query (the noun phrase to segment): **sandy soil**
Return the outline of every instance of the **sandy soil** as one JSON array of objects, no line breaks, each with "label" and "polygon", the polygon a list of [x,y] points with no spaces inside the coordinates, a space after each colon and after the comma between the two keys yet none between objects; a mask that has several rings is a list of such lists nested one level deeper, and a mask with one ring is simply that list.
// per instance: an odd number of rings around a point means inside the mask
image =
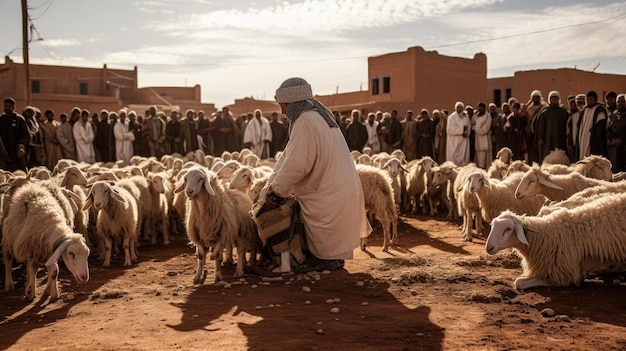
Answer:
[{"label": "sandy soil", "polygon": [[[447,223],[443,217],[403,217],[399,229],[401,242],[388,253],[382,252],[380,228],[371,236],[368,252],[356,251],[355,259],[347,262],[343,270],[313,274],[283,275],[278,281],[247,274],[243,279],[231,279],[235,267],[224,267],[227,284],[212,284],[213,262],[208,262],[209,272],[206,285],[192,285],[195,263],[194,252],[183,237],[175,237],[171,247],[140,247],[140,263],[128,268],[122,268],[122,257],[114,257],[111,268],[103,269],[95,259],[91,263],[91,280],[79,286],[64,267],[60,275],[63,298],[53,302],[42,296],[45,281],[43,269],[38,276],[38,298],[31,302],[23,301],[23,268],[14,267],[17,291],[0,293],[0,349],[9,350],[315,350],[626,350],[626,286],[589,279],[580,287],[539,289],[523,292],[512,289],[513,280],[520,274],[519,260],[506,251],[489,257],[484,250],[484,238],[471,243],[462,242],[457,223]],[[540,312],[546,308],[554,309],[556,316],[544,317]]]}]

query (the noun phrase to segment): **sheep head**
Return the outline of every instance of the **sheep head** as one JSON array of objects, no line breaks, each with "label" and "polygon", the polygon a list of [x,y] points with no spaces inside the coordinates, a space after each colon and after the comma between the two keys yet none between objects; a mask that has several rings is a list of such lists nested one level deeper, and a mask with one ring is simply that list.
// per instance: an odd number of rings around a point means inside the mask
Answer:
[{"label": "sheep head", "polygon": [[229,186],[230,189],[238,189],[249,188],[253,184],[256,179],[253,172],[251,167],[247,166],[242,166],[233,174],[232,179]]},{"label": "sheep head", "polygon": [[87,210],[93,206],[98,211],[102,209],[107,206],[108,202],[112,199],[114,201],[123,202],[125,201],[117,189],[113,186],[111,182],[103,181],[97,181],[91,185],[87,198],[84,205],[82,209],[83,211]]},{"label": "sheep head", "polygon": [[167,181],[163,175],[159,174],[149,174],[148,179],[152,188],[158,193],[163,194],[166,192],[166,185],[165,187],[166,181]]},{"label": "sheep head", "polygon": [[212,177],[214,180],[215,176],[214,173],[200,169],[199,167],[195,167],[190,169],[185,175],[182,182],[176,188],[174,192],[179,193],[185,190],[188,198],[192,199],[199,195],[203,189],[207,191],[210,195],[214,196],[216,194],[210,183]]},{"label": "sheep head", "polygon": [[426,156],[422,158],[416,163],[419,165],[427,172],[434,167],[438,165],[431,157],[427,156]]},{"label": "sheep head", "polygon": [[86,244],[85,240],[81,234],[75,233],[61,238],[57,241],[58,245],[55,244],[56,248],[51,256],[45,264],[46,268],[57,264],[58,260],[62,257],[65,264],[76,280],[81,283],[87,282],[89,279],[89,274],[88,259],[90,252],[90,250]]},{"label": "sheep head", "polygon": [[486,246],[485,246],[487,253],[492,255],[503,249],[512,248],[519,248],[523,245],[529,245],[525,233],[523,224],[520,218],[516,215],[509,211],[505,211],[497,217],[492,220],[490,232],[486,241]]},{"label": "sheep head", "polygon": [[237,160],[232,160],[227,162],[216,172],[217,176],[221,179],[230,179],[234,173],[241,165]]},{"label": "sheep head", "polygon": [[407,169],[402,166],[401,161],[395,158],[391,158],[384,164],[382,168],[388,170],[389,175],[393,178],[397,176],[401,170],[408,173]]},{"label": "sheep head", "polygon": [[513,154],[511,149],[507,147],[504,147],[498,151],[496,155],[496,159],[498,159],[504,163],[508,165],[511,161],[512,157]]},{"label": "sheep head", "polygon": [[474,172],[469,176],[465,182],[469,184],[469,189],[470,193],[476,193],[483,185],[487,187],[491,186],[488,179],[480,172]]},{"label": "sheep head", "polygon": [[533,167],[532,169],[525,173],[516,189],[515,195],[517,199],[521,199],[539,194],[541,193],[541,186],[545,186],[551,188],[559,190],[563,190],[564,189],[551,181],[551,176],[547,174],[542,171],[537,167]]},{"label": "sheep head", "polygon": [[608,181],[612,181],[613,175],[611,168],[612,167],[611,162],[607,159],[603,157],[595,155],[591,155],[586,157],[582,160],[576,163],[575,170],[581,174],[588,177]]}]

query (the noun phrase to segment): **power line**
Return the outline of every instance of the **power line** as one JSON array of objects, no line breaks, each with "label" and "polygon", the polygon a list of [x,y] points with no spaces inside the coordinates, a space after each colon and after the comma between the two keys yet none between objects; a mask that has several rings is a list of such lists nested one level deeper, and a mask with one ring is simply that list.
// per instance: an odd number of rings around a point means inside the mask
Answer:
[{"label": "power line", "polygon": [[[32,18],[31,21],[33,20],[37,20],[44,16],[48,10],[54,2],[54,0],[49,0],[48,6],[46,8],[43,12],[42,14],[35,18]],[[43,6],[43,4],[38,7],[32,9],[37,9],[42,6]]]},{"label": "power line", "polygon": [[615,16],[608,18],[600,20],[588,22],[553,28],[535,31],[531,32],[521,33],[492,38],[469,41],[457,43],[440,45],[438,46],[429,47],[428,49],[435,49],[456,46],[479,43],[499,40],[538,34],[565,29],[577,27],[584,26],[592,24],[597,24],[613,20],[626,15],[626,12]]},{"label": "power line", "polygon": [[[610,39],[608,40],[602,48],[589,62],[584,68],[585,68],[591,64],[592,64],[594,60],[596,60],[599,56],[607,47],[613,40],[616,36],[617,34],[621,32],[622,29],[626,23],[626,21],[622,21],[622,25],[621,25],[619,30],[614,32]],[[595,68],[592,70],[595,71]]]}]

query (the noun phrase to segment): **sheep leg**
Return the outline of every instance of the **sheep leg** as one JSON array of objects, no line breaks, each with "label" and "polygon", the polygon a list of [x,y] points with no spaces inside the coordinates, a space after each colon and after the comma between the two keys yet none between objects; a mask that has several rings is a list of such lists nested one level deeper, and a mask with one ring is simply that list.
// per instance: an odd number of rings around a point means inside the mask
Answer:
[{"label": "sheep leg", "polygon": [[194,284],[202,284],[204,281],[204,268],[206,257],[206,251],[205,247],[199,244],[196,244],[197,263],[196,274],[194,278]]},{"label": "sheep leg", "polygon": [[463,218],[464,219],[463,224],[464,225],[463,232],[464,236],[463,237],[463,241],[467,241],[471,242],[472,240],[472,233],[473,217],[471,211],[467,210],[466,209]]},{"label": "sheep leg", "polygon": [[238,252],[237,264],[234,276],[234,278],[238,278],[243,276],[244,274],[244,267],[246,251],[243,249],[243,245],[239,244],[238,246],[237,244],[237,254]]},{"label": "sheep leg", "polygon": [[226,247],[226,258],[225,262],[229,264],[234,264],[233,254],[233,250],[234,248],[232,244],[227,244]]},{"label": "sheep leg", "polygon": [[169,226],[169,217],[167,216],[163,216],[161,222],[161,229],[163,237],[163,245],[167,247],[170,243],[169,234],[167,229]]},{"label": "sheep leg", "polygon": [[[131,252],[131,246],[130,239],[128,235],[125,235],[123,239],[124,258],[124,262],[123,266],[130,266],[132,265]],[[133,249],[133,256],[134,254],[134,247]]]},{"label": "sheep leg", "polygon": [[553,286],[553,284],[551,284],[539,278],[532,277],[528,277],[520,276],[515,281],[515,285],[516,289],[521,290],[523,290],[535,287],[548,286]]},{"label": "sheep leg", "polygon": [[[221,244],[217,243],[216,244],[214,248],[213,255],[215,259],[216,268],[215,269],[215,282],[219,282],[219,281],[223,280],[223,277],[221,269],[223,257],[222,252],[223,252],[223,248]],[[231,255],[232,253],[232,248],[231,250]]]},{"label": "sheep leg", "polygon": [[59,292],[58,289],[58,278],[59,268],[57,263],[56,263],[47,268],[47,277],[48,281],[47,286],[47,290],[52,300],[58,299]]},{"label": "sheep leg", "polygon": [[367,237],[362,237],[364,238],[360,238],[360,249],[363,251],[365,251],[367,246]]},{"label": "sheep leg", "polygon": [[398,237],[397,226],[397,222],[398,222],[397,218],[395,218],[391,220],[392,234],[391,232],[392,236],[391,244],[397,245],[399,241]]},{"label": "sheep leg", "polygon": [[136,263],[138,262],[138,252],[136,244],[136,241],[132,240],[131,239],[129,247],[130,253],[131,262]]},{"label": "sheep leg", "polygon": [[105,255],[104,260],[103,267],[109,267],[110,265],[111,259],[112,245],[112,241],[110,237],[107,236],[103,238]]},{"label": "sheep leg", "polygon": [[383,235],[384,239],[382,251],[384,252],[388,252],[390,239],[391,240],[389,231],[390,229],[390,223],[387,221],[381,219],[380,222],[383,228]]},{"label": "sheep leg", "polygon": [[25,292],[25,296],[26,300],[33,300],[35,296],[36,288],[36,278],[37,266],[32,262],[26,261],[27,274]]},{"label": "sheep leg", "polygon": [[13,260],[12,256],[6,252],[3,253],[4,256],[5,276],[5,290],[8,291],[12,291],[15,289],[14,282],[12,278],[12,271],[11,271]]}]

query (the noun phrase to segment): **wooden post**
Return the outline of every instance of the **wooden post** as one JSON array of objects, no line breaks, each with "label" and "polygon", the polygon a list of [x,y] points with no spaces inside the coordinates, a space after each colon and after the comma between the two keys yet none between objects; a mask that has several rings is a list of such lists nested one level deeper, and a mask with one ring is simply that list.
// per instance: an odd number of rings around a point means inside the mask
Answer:
[{"label": "wooden post", "polygon": [[25,75],[24,82],[24,92],[25,106],[31,105],[31,82],[30,77],[29,54],[29,32],[28,30],[29,26],[28,15],[27,0],[21,0],[22,8],[22,25],[23,45],[23,51],[24,71]]}]

